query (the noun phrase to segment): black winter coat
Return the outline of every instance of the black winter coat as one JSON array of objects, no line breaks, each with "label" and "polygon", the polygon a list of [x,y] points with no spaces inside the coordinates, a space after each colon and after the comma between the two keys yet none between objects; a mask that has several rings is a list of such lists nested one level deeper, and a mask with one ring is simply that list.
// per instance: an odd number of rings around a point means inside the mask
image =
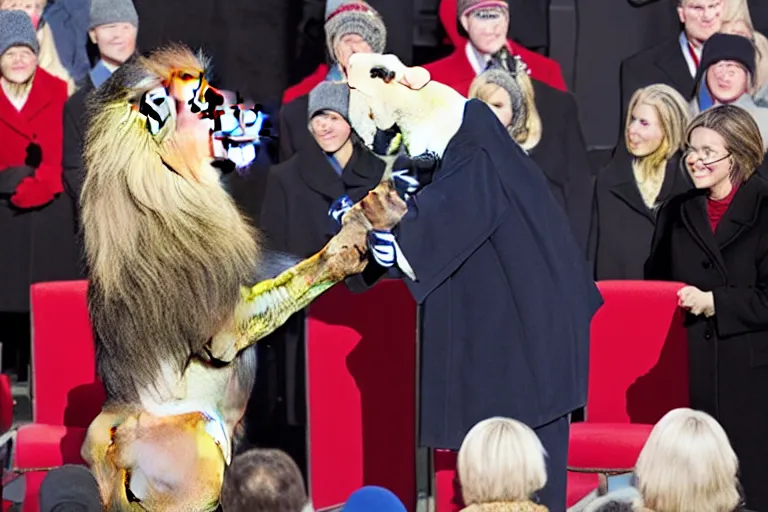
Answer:
[{"label": "black winter coat", "polygon": [[711,414],[723,426],[739,459],[740,477],[746,496],[746,506],[753,510],[768,510],[768,440],[765,434],[768,429],[768,332],[768,182],[755,174],[739,188],[713,234],[708,217],[705,191],[693,190],[671,199],[659,212],[651,253],[644,269],[647,279],[679,281],[714,294],[715,316],[711,318],[688,315],[689,375],[691,407]]},{"label": "black winter coat", "polygon": [[287,161],[273,167],[269,174],[260,224],[261,229],[266,235],[270,248],[305,258],[320,250],[339,230],[338,223],[327,214],[332,202],[346,194],[355,202],[361,199],[380,182],[385,166],[384,162],[359,145],[355,146],[352,156],[339,177],[319,147],[311,138],[314,147],[307,147],[293,156]]},{"label": "black winter coat", "polygon": [[[644,273],[644,265],[649,255],[655,226],[656,211],[649,209],[643,200],[635,179],[632,167],[632,157],[625,152],[618,152],[606,168],[601,169],[596,181],[595,192],[594,214],[590,239],[590,259],[595,264],[595,280],[611,280],[615,279],[642,280]],[[679,167],[679,156],[675,155],[668,161],[663,183],[656,204],[662,204],[668,199],[692,188],[690,180]]]},{"label": "black winter coat", "polygon": [[[393,232],[416,275],[416,281],[404,280],[422,310],[421,327],[420,443],[428,447],[457,450],[470,428],[480,420],[496,415],[513,417],[536,429],[583,406],[586,401],[590,321],[603,302],[565,216],[548,189],[542,171],[520,149],[484,103],[470,99],[465,108],[463,124],[448,145],[433,181],[409,200],[409,211]],[[381,267],[370,264],[364,272],[347,280],[347,285],[355,291],[364,289],[382,275]]]},{"label": "black winter coat", "polygon": [[579,121],[578,110],[575,99],[571,93],[560,91],[537,80],[533,80],[536,106],[542,121],[543,129],[541,141],[529,154],[545,174],[549,187],[558,203],[563,207],[568,217],[574,235],[586,259],[587,243],[590,226],[594,186],[594,179]]}]

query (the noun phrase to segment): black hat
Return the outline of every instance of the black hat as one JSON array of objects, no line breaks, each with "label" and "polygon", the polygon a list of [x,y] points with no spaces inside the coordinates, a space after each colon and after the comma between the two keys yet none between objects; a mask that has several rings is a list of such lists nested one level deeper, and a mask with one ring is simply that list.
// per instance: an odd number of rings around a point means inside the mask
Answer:
[{"label": "black hat", "polygon": [[709,67],[721,61],[729,60],[741,63],[749,72],[753,78],[755,74],[756,58],[756,52],[753,43],[748,39],[742,36],[722,33],[714,33],[707,41],[704,45],[700,64],[697,73],[695,83],[698,85]]}]

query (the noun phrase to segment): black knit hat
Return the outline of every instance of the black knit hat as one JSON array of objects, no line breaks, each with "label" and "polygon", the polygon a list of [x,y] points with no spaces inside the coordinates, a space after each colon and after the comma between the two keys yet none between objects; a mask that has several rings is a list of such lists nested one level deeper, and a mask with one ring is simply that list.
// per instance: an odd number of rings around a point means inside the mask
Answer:
[{"label": "black knit hat", "polygon": [[703,48],[702,55],[695,82],[698,85],[709,67],[721,61],[729,60],[738,62],[744,66],[753,78],[755,76],[756,56],[755,48],[752,42],[748,39],[742,36],[722,33],[715,33],[708,39]]}]

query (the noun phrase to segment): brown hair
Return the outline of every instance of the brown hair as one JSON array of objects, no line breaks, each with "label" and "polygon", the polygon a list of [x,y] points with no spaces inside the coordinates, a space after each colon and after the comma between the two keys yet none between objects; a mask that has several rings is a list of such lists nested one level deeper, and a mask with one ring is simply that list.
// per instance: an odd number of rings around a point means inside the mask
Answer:
[{"label": "brown hair", "polygon": [[265,511],[276,512],[299,512],[307,505],[308,499],[301,473],[295,462],[283,451],[272,449],[253,449],[237,456],[225,472],[221,495],[222,508],[227,512]]},{"label": "brown hair", "polygon": [[764,155],[762,138],[757,124],[752,115],[742,108],[731,105],[719,105],[704,111],[694,118],[686,130],[686,145],[689,144],[692,132],[697,128],[701,127],[713,130],[724,138],[727,151],[731,154],[732,159],[731,178],[733,182],[744,182],[751,176],[762,163]]}]

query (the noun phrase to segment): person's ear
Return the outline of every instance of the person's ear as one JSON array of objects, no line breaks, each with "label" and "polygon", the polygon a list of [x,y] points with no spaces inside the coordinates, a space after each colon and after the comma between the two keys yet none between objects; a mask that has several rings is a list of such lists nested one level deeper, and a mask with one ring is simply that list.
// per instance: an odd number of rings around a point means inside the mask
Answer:
[{"label": "person's ear", "polygon": [[468,17],[465,13],[464,15],[460,16],[460,22],[465,32],[469,33],[468,24]]},{"label": "person's ear", "polygon": [[419,90],[426,86],[430,82],[431,78],[429,71],[422,67],[417,66],[415,67],[407,67],[403,76],[400,80],[400,83],[413,90]]},{"label": "person's ear", "polygon": [[681,23],[685,24],[686,17],[683,5],[682,6],[682,2],[677,8],[677,12]]},{"label": "person's ear", "polygon": [[95,31],[94,29],[90,29],[88,32],[89,37],[90,41],[94,44],[97,44],[96,36]]}]

